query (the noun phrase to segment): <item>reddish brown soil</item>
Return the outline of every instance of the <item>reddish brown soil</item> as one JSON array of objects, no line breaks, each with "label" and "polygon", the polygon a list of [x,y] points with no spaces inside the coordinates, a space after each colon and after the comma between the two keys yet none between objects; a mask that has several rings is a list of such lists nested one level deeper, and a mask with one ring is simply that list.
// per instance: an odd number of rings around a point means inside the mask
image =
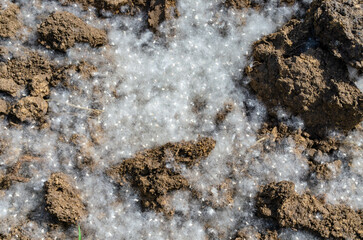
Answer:
[{"label": "reddish brown soil", "polygon": [[83,217],[87,214],[86,208],[81,199],[77,190],[73,187],[71,182],[68,176],[63,173],[53,173],[45,184],[46,196],[45,194],[46,204],[46,210],[51,214],[56,217],[59,221],[68,224],[75,224]]},{"label": "reddish brown soil", "polygon": [[189,183],[180,173],[178,169],[179,164],[184,164],[189,167],[199,163],[200,160],[208,156],[215,146],[215,141],[211,138],[201,138],[195,141],[172,143],[168,143],[162,146],[158,147],[138,153],[132,158],[126,159],[120,164],[114,166],[106,172],[116,183],[122,185],[126,182],[130,182],[134,188],[139,190],[142,206],[145,208],[153,209],[157,211],[162,211],[166,212],[168,194],[176,190],[189,188]]},{"label": "reddish brown soil", "polygon": [[363,239],[363,221],[360,215],[349,207],[345,205],[333,205],[324,203],[324,201],[308,193],[300,195],[295,192],[295,186],[293,182],[283,181],[278,183],[273,182],[261,187],[256,199],[256,205],[258,213],[265,217],[269,217],[275,219],[279,226],[296,229],[305,229],[314,232],[324,238],[345,239]]}]

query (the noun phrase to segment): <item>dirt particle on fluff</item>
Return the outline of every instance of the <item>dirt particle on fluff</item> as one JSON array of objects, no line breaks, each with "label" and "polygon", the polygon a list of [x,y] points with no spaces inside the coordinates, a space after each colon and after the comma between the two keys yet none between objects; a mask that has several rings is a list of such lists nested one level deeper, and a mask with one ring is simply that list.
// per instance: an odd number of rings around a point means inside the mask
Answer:
[{"label": "dirt particle on fluff", "polygon": [[280,227],[298,229],[303,229],[311,231],[319,235],[324,238],[345,239],[363,239],[363,223],[359,214],[346,205],[335,205],[327,204],[322,200],[308,193],[300,195],[295,192],[295,186],[293,182],[283,181],[277,183],[273,182],[269,184],[262,186],[256,198],[256,205],[258,213],[265,217],[269,217],[276,220]]},{"label": "dirt particle on fluff", "polygon": [[76,224],[81,218],[85,216],[87,212],[84,204],[82,201],[78,192],[72,184],[68,176],[63,173],[57,172],[59,173],[52,173],[49,179],[45,184],[46,196],[45,194],[46,204],[46,210],[51,214],[56,217],[59,221],[68,224]]},{"label": "dirt particle on fluff", "polygon": [[121,185],[126,182],[130,182],[132,186],[138,190],[140,194],[142,206],[153,210],[166,212],[171,214],[174,212],[166,210],[168,195],[172,192],[181,189],[188,189],[189,185],[188,181],[180,174],[180,164],[184,164],[188,167],[198,164],[200,160],[207,157],[214,148],[216,143],[212,138],[206,137],[193,141],[172,143],[168,143],[164,145],[137,153],[133,158],[126,159],[121,163],[110,168],[107,173],[114,181]]},{"label": "dirt particle on fluff", "polygon": [[91,47],[99,47],[107,44],[107,35],[105,30],[98,29],[90,26],[80,19],[71,13],[62,11],[64,12],[58,11],[60,12],[55,12],[48,16],[41,24],[38,29],[39,39],[40,44],[41,44],[48,48],[61,51],[65,51],[75,45],[75,43],[89,43]]}]

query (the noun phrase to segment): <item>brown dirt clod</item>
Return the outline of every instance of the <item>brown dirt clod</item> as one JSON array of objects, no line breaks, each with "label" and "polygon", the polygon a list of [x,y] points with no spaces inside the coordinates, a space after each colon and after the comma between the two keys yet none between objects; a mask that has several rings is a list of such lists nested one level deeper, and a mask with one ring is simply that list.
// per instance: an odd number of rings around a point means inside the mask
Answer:
[{"label": "brown dirt clod", "polygon": [[[158,30],[160,24],[166,20],[169,20],[179,16],[176,6],[176,0],[61,0],[64,4],[68,5],[73,2],[79,3],[86,9],[91,6],[95,7],[99,11],[109,11],[115,14],[133,15],[142,11],[146,12],[148,17],[147,20],[148,25],[151,30],[156,31]],[[124,8],[122,12],[120,8]]]},{"label": "brown dirt clod", "polygon": [[54,67],[50,61],[36,52],[28,51],[25,50],[25,54],[21,56],[13,58],[7,62],[4,66],[4,70],[0,72],[0,78],[9,78],[15,81],[19,85],[23,86],[32,81],[33,78],[37,76],[44,75],[48,79],[52,75],[53,67]]},{"label": "brown dirt clod", "polygon": [[0,99],[0,115],[8,114],[9,110],[9,104],[4,100]]},{"label": "brown dirt clod", "polygon": [[120,164],[114,166],[107,170],[107,174],[116,182],[122,186],[125,182],[130,182],[134,188],[138,189],[140,193],[141,201],[143,207],[159,211],[166,211],[167,199],[169,193],[176,190],[183,189],[188,189],[189,185],[188,181],[183,177],[177,169],[180,163],[187,165],[189,167],[199,163],[200,160],[208,156],[215,146],[215,140],[209,137],[200,138],[196,141],[183,141],[176,143],[168,143],[159,147],[137,153],[133,158],[127,159]]},{"label": "brown dirt clod", "polygon": [[48,108],[48,104],[43,98],[37,97],[33,97],[29,96],[19,100],[17,104],[15,104],[11,110],[12,115],[14,116],[22,122],[28,121],[26,122],[40,121],[42,120],[47,112]]},{"label": "brown dirt clod", "polygon": [[363,223],[359,214],[346,205],[333,205],[324,203],[323,201],[308,193],[300,195],[295,192],[295,187],[294,183],[286,181],[276,183],[274,182],[261,187],[256,199],[256,205],[258,213],[266,217],[270,217],[276,220],[281,227],[287,227],[295,229],[302,229],[309,230],[319,235],[324,238],[345,239],[363,239]]},{"label": "brown dirt clod", "polygon": [[21,86],[20,86],[11,79],[1,78],[0,79],[0,92],[4,92],[14,97],[18,95],[21,88]]},{"label": "brown dirt clod", "polygon": [[250,86],[261,100],[268,106],[271,112],[276,107],[281,105],[293,114],[301,117],[304,121],[306,129],[313,137],[325,137],[328,130],[336,130],[349,131],[363,120],[363,94],[349,78],[348,70],[344,63],[325,48],[324,42],[319,42],[311,38],[311,29],[315,28],[308,17],[303,21],[292,19],[278,31],[263,38],[255,43],[253,52],[254,62],[253,66],[245,69],[246,74],[251,78]]},{"label": "brown dirt clod", "polygon": [[47,79],[47,75],[37,75],[33,77],[29,85],[30,90],[30,94],[31,96],[44,97],[49,96],[50,92],[49,83]]},{"label": "brown dirt clod", "polygon": [[274,231],[270,230],[266,230],[265,233],[261,233],[257,231],[254,227],[250,226],[249,227],[245,227],[241,229],[237,232],[237,236],[233,239],[236,240],[279,240],[277,231],[275,229]]},{"label": "brown dirt clod", "polygon": [[88,25],[82,20],[71,13],[67,12],[55,12],[48,16],[38,28],[39,42],[46,47],[61,51],[65,51],[69,48],[73,47],[76,42],[83,43],[89,43],[91,47],[99,47],[107,44],[107,36],[105,31],[100,29],[95,28]]},{"label": "brown dirt clod", "polygon": [[363,70],[363,16],[362,2],[359,0],[344,0],[334,1],[318,0],[313,2],[307,14],[307,20],[313,24],[315,34],[319,39],[329,50],[335,56],[342,59],[345,62],[358,69]]},{"label": "brown dirt clod", "polygon": [[5,38],[13,38],[21,27],[21,23],[18,18],[17,16],[19,12],[19,8],[16,4],[8,3],[7,7],[5,9],[1,9],[3,7],[1,3],[0,2],[0,37]]},{"label": "brown dirt clod", "polygon": [[72,185],[70,180],[67,175],[63,173],[57,172],[59,173],[52,173],[49,179],[45,184],[46,196],[45,195],[46,203],[46,210],[57,218],[61,222],[68,224],[75,224],[87,213],[86,208],[80,197],[78,192]]}]

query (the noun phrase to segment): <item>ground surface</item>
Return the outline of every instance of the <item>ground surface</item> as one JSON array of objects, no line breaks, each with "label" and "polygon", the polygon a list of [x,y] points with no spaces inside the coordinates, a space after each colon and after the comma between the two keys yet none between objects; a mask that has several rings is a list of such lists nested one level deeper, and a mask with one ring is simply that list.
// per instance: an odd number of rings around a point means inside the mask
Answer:
[{"label": "ground surface", "polygon": [[77,239],[77,225],[81,226],[84,239],[363,239],[363,77],[363,6],[359,0],[265,1],[113,0],[3,0],[0,8],[0,239]]}]

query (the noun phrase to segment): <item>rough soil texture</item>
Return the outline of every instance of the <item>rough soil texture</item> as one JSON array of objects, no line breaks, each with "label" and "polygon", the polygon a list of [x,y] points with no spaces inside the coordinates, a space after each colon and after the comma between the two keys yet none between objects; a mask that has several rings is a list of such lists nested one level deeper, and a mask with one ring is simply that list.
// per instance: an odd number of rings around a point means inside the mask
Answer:
[{"label": "rough soil texture", "polygon": [[16,33],[20,29],[22,25],[18,18],[19,8],[17,5],[11,3],[7,5],[6,9],[2,9],[2,5],[0,2],[0,37],[5,38],[11,38],[15,37]]},{"label": "rough soil texture", "polygon": [[[295,129],[286,125],[286,124],[279,122],[276,119],[270,118],[270,121],[263,124],[259,131],[258,139],[259,138],[261,151],[265,154],[275,151],[289,139],[293,140],[295,146],[294,151],[295,155],[300,158],[305,160],[309,165],[310,173],[315,175],[318,180],[330,180],[339,176],[342,166],[342,160],[334,158],[334,153],[343,147],[347,147],[343,140],[332,137],[321,139],[311,138],[310,134],[300,129]],[[321,163],[319,160],[323,155],[330,156],[334,161]]]},{"label": "rough soil texture", "polygon": [[[17,124],[22,122],[35,123],[40,126],[45,126],[46,118],[45,118],[48,111],[48,104],[46,100],[50,95],[51,87],[55,87],[60,85],[71,90],[76,90],[76,87],[72,85],[70,80],[72,74],[79,74],[84,79],[89,79],[96,68],[88,63],[83,61],[76,65],[58,66],[46,58],[36,52],[25,49],[23,55],[14,57],[0,59],[0,92],[12,97],[10,102],[8,98],[0,99],[0,116],[8,116],[13,124]],[[4,47],[0,54],[12,56],[12,54]]]},{"label": "rough soil texture", "polygon": [[0,116],[7,115],[9,111],[9,104],[4,100],[0,99]]},{"label": "rough soil texture", "polygon": [[307,20],[311,24],[313,24],[314,33],[316,36],[333,55],[341,59],[345,62],[358,69],[363,70],[363,13],[362,2],[359,0],[343,0],[335,1],[317,0],[319,1],[314,1],[310,9],[307,14]]},{"label": "rough soil texture", "polygon": [[29,96],[19,100],[17,104],[14,105],[11,111],[12,115],[14,116],[22,122],[28,121],[26,122],[38,121],[42,120],[47,112],[48,108],[48,104],[43,98],[37,97],[33,97]]},{"label": "rough soil texture", "polygon": [[19,95],[19,91],[21,90],[21,87],[17,84],[12,79],[0,78],[0,92],[3,92],[8,94],[14,97],[18,95]]},{"label": "rough soil texture", "polygon": [[184,164],[188,167],[198,164],[200,160],[208,156],[215,146],[215,140],[208,138],[201,138],[196,141],[181,142],[175,143],[168,143],[159,147],[137,153],[133,158],[126,159],[120,164],[114,166],[107,170],[107,174],[116,182],[122,186],[125,182],[130,182],[132,186],[138,190],[140,194],[142,207],[152,209],[158,211],[166,211],[168,194],[175,190],[184,189],[188,189],[189,185],[188,181],[181,175],[178,169],[178,164]]},{"label": "rough soil texture", "polygon": [[[229,8],[233,8],[239,10],[249,8],[254,8],[255,10],[259,10],[265,6],[263,5],[265,5],[271,2],[266,0],[262,1],[258,0],[226,0],[225,2],[225,6]],[[281,5],[285,4],[288,5],[292,5],[296,3],[297,2],[302,5],[304,6],[306,4],[299,0],[280,0],[278,4]]]},{"label": "rough soil texture", "polygon": [[76,73],[80,75],[83,79],[90,79],[92,75],[92,73],[96,71],[97,69],[96,67],[86,62],[82,61],[77,65],[71,65],[63,66],[59,68],[54,72],[52,77],[50,81],[50,85],[53,87],[60,85],[60,84],[66,88],[72,88],[71,84],[69,80],[71,75]]},{"label": "rough soil texture", "polygon": [[45,184],[46,196],[45,194],[46,204],[46,210],[57,218],[61,222],[68,224],[77,224],[77,221],[87,214],[86,208],[80,197],[78,192],[72,185],[70,180],[68,176],[63,173],[53,173]]},{"label": "rough soil texture", "polygon": [[52,72],[54,68],[53,64],[47,59],[39,54],[35,52],[24,50],[24,54],[20,56],[15,57],[8,61],[0,63],[0,78],[11,79],[17,84],[21,86],[24,86],[33,80],[34,77],[39,76],[45,76],[48,80],[51,76]]},{"label": "rough soil texture", "polygon": [[61,51],[65,51],[69,48],[73,47],[76,42],[81,43],[89,43],[91,47],[99,47],[107,44],[107,36],[105,31],[92,27],[88,25],[82,20],[71,13],[67,12],[55,12],[46,18],[42,23],[38,29],[39,39],[40,44],[41,44],[48,48]]},{"label": "rough soil texture", "polygon": [[96,8],[99,11],[109,11],[115,14],[133,15],[140,12],[146,12],[148,16],[147,23],[150,29],[154,31],[157,31],[160,24],[166,20],[169,20],[179,16],[179,14],[176,8],[176,0],[66,0],[64,1],[60,0],[63,4],[78,3],[82,5],[86,9],[92,6]]},{"label": "rough soil texture", "polygon": [[158,27],[163,21],[172,19],[176,17],[178,17],[179,14],[176,8],[176,0],[151,0],[150,3],[148,10],[148,21],[149,27],[155,31],[159,28]]},{"label": "rough soil texture", "polygon": [[[278,31],[265,37],[254,44],[253,54],[254,62],[252,67],[247,67],[245,71],[251,80],[250,85],[260,99],[273,111],[274,107],[282,106],[292,113],[301,117],[304,121],[306,130],[314,137],[324,137],[329,129],[349,131],[363,120],[363,94],[349,79],[348,70],[341,58],[338,58],[328,51],[329,43],[320,42],[322,39],[312,39],[312,31],[316,28],[307,16],[304,22],[296,19],[291,20]],[[353,21],[353,19],[346,19],[346,21]],[[320,28],[329,28],[325,25]]]},{"label": "rough soil texture", "polygon": [[275,219],[280,226],[296,229],[303,229],[311,231],[319,235],[324,238],[345,239],[363,239],[363,221],[360,215],[345,205],[333,205],[324,203],[324,201],[313,196],[308,193],[300,195],[295,192],[295,186],[293,182],[283,181],[278,183],[273,182],[261,187],[256,199],[257,212],[263,216]]},{"label": "rough soil texture", "polygon": [[235,240],[279,240],[277,231],[268,230],[267,229],[265,233],[261,233],[257,231],[254,227],[250,226],[249,227],[245,227],[239,230],[236,235],[234,239]]},{"label": "rough soil texture", "polygon": [[48,104],[43,98],[50,96],[49,82],[52,77],[52,72],[55,67],[52,63],[42,56],[35,52],[30,52],[25,50],[23,55],[14,57],[6,61],[0,62],[0,92],[5,93],[12,97],[11,103],[1,99],[1,107],[0,112],[11,117],[11,121],[37,123],[41,124],[45,122],[44,118],[48,110]]}]

